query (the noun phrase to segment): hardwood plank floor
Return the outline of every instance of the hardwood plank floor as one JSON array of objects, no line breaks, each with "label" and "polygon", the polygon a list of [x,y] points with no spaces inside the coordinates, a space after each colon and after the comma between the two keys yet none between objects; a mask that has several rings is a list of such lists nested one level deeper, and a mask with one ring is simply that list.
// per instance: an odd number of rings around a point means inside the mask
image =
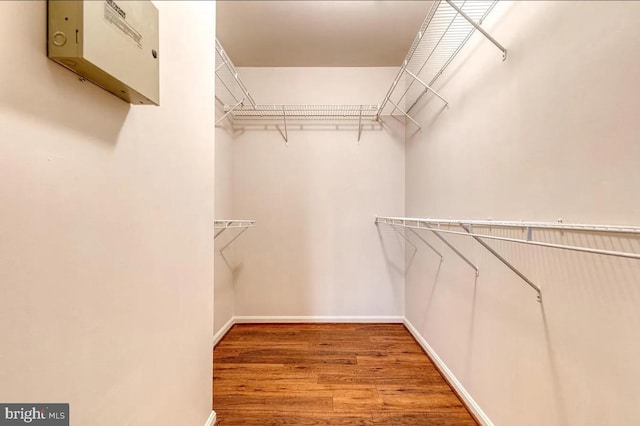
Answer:
[{"label": "hardwood plank floor", "polygon": [[429,359],[402,324],[240,324],[234,326],[216,347],[213,354],[213,407],[217,414],[217,425],[477,425],[475,421]]}]

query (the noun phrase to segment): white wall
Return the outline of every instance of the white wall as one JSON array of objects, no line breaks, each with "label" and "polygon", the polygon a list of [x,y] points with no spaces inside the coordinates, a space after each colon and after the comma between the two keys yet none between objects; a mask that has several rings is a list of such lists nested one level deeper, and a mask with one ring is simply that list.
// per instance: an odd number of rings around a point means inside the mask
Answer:
[{"label": "white wall", "polygon": [[[432,99],[413,112],[425,129],[406,143],[406,216],[509,219],[632,224],[638,225],[640,203],[636,195],[640,178],[640,142],[636,116],[640,110],[640,2],[520,2],[500,4],[485,24],[492,34],[509,49],[509,58],[503,63],[498,49],[477,34],[439,81],[436,89],[451,102],[451,109],[440,112],[442,102]],[[477,283],[472,270],[432,236],[424,235],[444,250],[447,258],[438,271],[439,261],[426,250],[419,252],[407,274],[407,316],[496,425],[570,425],[637,424],[640,420],[637,397],[640,393],[640,342],[637,329],[640,324],[640,262],[503,243],[490,243],[543,288],[543,304],[536,303],[535,292],[471,239],[451,238],[481,269]],[[640,243],[603,236],[546,233],[545,240],[639,251]]]},{"label": "white wall", "polygon": [[46,58],[46,3],[42,1],[0,2],[0,26],[5,43],[0,50],[7,61],[0,68],[0,307],[0,399],[4,402],[70,402],[72,425],[203,425],[211,411],[211,345],[213,306],[213,216],[214,144],[213,125],[215,2],[155,2],[160,12],[161,107],[131,106],[88,82],[79,83],[77,76]]},{"label": "white wall", "polygon": [[[233,208],[235,217],[255,219],[258,224],[235,242],[235,314],[241,316],[318,316],[325,317],[348,316],[399,316],[403,314],[404,293],[403,246],[396,236],[377,232],[372,220],[376,212],[402,213],[404,209],[404,125],[389,122],[390,131],[364,129],[361,141],[357,142],[357,128],[336,130],[331,128],[301,131],[289,123],[289,143],[287,147],[278,130],[259,128],[246,130],[235,138],[233,150]],[[243,68],[238,70],[257,103],[325,104],[379,103],[396,72],[395,68]],[[389,238],[386,252],[380,242]]]},{"label": "white wall", "polygon": [[[237,230],[224,230],[215,240],[215,275],[214,298],[214,333],[223,332],[223,327],[234,317],[234,284],[233,265],[230,258],[236,245],[231,245],[220,255],[220,251],[234,236]],[[234,219],[232,183],[233,175],[232,167],[233,163],[233,135],[229,123],[226,119],[215,131],[215,219]],[[218,105],[216,113],[216,120],[220,118],[224,113]]]}]

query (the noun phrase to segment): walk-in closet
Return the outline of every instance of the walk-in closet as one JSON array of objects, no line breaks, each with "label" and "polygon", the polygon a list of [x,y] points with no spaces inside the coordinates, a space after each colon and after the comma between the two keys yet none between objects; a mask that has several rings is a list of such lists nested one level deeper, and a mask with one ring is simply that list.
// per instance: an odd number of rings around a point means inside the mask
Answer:
[{"label": "walk-in closet", "polygon": [[[635,2],[507,2],[477,1],[392,2],[276,2],[224,2],[218,5],[216,55],[216,219],[247,225],[216,239],[215,304],[214,409],[231,423],[242,417],[295,424],[330,419],[327,424],[548,424],[630,424],[639,418],[634,403],[640,372],[632,359],[640,353],[634,325],[638,323],[640,254],[637,200],[632,196],[638,181],[638,134],[631,118],[640,105],[637,98],[640,7]],[[393,373],[415,360],[413,351],[396,353],[388,344],[400,335],[379,336],[360,344],[336,344],[350,324],[363,335],[400,323],[432,364],[412,371],[417,381],[393,382]],[[440,387],[426,385],[429,368],[435,368],[472,416],[460,418]],[[388,64],[390,47],[413,24],[413,31],[396,63]],[[297,361],[314,385],[286,376]],[[380,373],[357,376],[374,358]],[[332,396],[326,406],[313,396]],[[272,341],[246,345],[245,338]],[[281,369],[270,369],[269,362],[283,363]]]},{"label": "walk-in closet", "polygon": [[411,425],[563,426],[640,425],[640,128],[640,1],[346,0],[2,0],[0,8],[0,192],[0,425],[114,426]]}]

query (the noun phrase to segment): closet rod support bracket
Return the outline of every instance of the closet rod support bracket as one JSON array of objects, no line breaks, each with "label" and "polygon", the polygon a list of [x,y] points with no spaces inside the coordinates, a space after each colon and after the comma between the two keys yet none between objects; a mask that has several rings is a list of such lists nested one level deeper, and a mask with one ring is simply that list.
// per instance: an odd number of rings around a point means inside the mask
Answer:
[{"label": "closet rod support bracket", "polygon": [[358,142],[360,141],[362,130],[362,110],[363,106],[361,105],[360,104],[359,114],[358,133]]},{"label": "closet rod support bracket", "polygon": [[288,146],[288,137],[287,120],[286,111],[284,106],[282,106],[283,119],[284,123],[284,128],[285,134],[284,132],[285,145]]}]

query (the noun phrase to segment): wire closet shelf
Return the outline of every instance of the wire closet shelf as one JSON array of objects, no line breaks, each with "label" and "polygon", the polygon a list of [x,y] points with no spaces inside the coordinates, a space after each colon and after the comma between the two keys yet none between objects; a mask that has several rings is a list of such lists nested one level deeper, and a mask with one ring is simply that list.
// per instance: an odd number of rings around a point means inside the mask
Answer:
[{"label": "wire closet shelf", "polygon": [[[256,105],[255,107],[249,106],[242,106],[234,109],[234,120],[271,120],[275,118],[282,119],[284,115],[287,119],[295,120],[327,120],[334,119],[357,120],[362,119],[369,120],[373,120],[377,119],[378,105]],[[234,107],[227,106],[224,111],[227,112]]]},{"label": "wire closet shelf", "polygon": [[241,233],[247,229],[255,226],[255,220],[230,219],[228,220],[214,220],[214,230],[216,231],[214,235],[214,239],[216,238],[226,230],[229,229],[242,229]]},{"label": "wire closet shelf", "polygon": [[[640,237],[640,227],[621,225],[580,224],[574,223],[551,222],[503,221],[481,220],[443,219],[392,217],[383,217],[377,216],[374,223],[388,225],[394,228],[406,228],[428,245],[435,250],[432,246],[415,231],[422,230],[430,231],[446,244],[469,265],[476,270],[476,276],[479,271],[477,267],[440,234],[462,235],[473,238],[501,261],[536,291],[540,300],[542,290],[483,240],[485,239],[525,244],[557,249],[640,260],[640,254],[628,251],[612,250],[590,247],[546,242],[536,238],[538,234],[545,230],[570,232],[625,235]],[[501,228],[512,229],[518,229],[522,231],[523,237],[508,237],[492,234],[492,230]]]}]

